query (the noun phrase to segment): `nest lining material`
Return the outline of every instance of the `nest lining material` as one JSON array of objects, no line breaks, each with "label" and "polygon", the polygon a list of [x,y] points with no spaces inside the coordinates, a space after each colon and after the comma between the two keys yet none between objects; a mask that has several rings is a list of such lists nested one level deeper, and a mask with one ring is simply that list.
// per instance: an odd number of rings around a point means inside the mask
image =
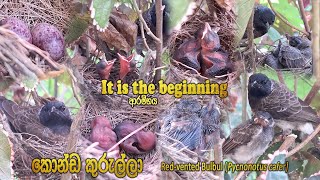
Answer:
[{"label": "nest lining material", "polygon": [[65,31],[69,21],[70,17],[70,2],[63,0],[42,0],[38,1],[30,0],[9,0],[0,2],[0,20],[1,20],[9,16],[12,17],[16,17],[25,22],[31,27],[36,24],[44,22],[55,25],[60,31]]},{"label": "nest lining material", "polygon": [[[184,40],[189,39],[194,36],[199,27],[203,26],[205,22],[208,22],[212,28],[218,29],[218,34],[220,38],[221,47],[227,52],[229,53],[229,58],[231,58],[234,51],[233,41],[235,34],[235,20],[234,15],[231,11],[227,12],[216,7],[216,16],[211,16],[213,15],[207,13],[201,9],[196,10],[196,13],[190,17],[191,18],[182,25],[180,30],[173,32],[172,36],[171,36],[168,48],[171,57],[178,48],[184,41]],[[200,82],[208,78],[201,76],[199,73],[183,64],[178,62],[173,59],[171,59],[172,65],[169,67],[174,76],[176,76],[172,79],[180,81],[184,79],[190,79],[191,76],[193,80],[198,79]],[[226,82],[223,78],[219,78],[209,78],[219,83]],[[170,73],[167,75],[168,79],[172,78]]]}]

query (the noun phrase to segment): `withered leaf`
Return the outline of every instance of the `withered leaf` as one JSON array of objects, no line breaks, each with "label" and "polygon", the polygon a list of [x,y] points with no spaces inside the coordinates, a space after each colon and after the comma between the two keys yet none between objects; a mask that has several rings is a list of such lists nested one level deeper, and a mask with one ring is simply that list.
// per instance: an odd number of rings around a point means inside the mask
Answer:
[{"label": "withered leaf", "polygon": [[110,48],[114,48],[118,50],[122,50],[126,52],[127,53],[130,51],[131,47],[126,40],[122,34],[118,32],[118,30],[110,23],[108,26],[106,31],[104,32],[98,32],[99,34],[98,33],[99,38],[103,40],[109,47]]},{"label": "withered leaf", "polygon": [[235,5],[235,0],[216,0],[216,1],[219,6],[227,11],[233,10]]},{"label": "withered leaf", "polygon": [[132,47],[135,45],[137,34],[137,30],[138,28],[136,24],[127,19],[123,18],[123,16],[119,16],[120,13],[112,13],[109,20],[112,25],[122,34],[130,46]]}]

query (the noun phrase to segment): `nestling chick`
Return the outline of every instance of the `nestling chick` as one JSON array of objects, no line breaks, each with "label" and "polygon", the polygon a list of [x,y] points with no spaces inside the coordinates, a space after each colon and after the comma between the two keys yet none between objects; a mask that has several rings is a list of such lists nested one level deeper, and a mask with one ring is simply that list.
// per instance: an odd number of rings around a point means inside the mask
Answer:
[{"label": "nestling chick", "polygon": [[178,49],[175,52],[173,58],[178,61],[198,71],[200,71],[200,64],[198,60],[198,56],[200,53],[200,48],[201,48],[199,40],[197,39],[191,38],[193,39],[188,40],[180,45]]},{"label": "nestling chick", "polygon": [[91,123],[91,128],[94,128],[96,126],[104,127],[108,127],[108,128],[112,129],[111,123],[110,122],[106,117],[102,116],[97,116]]},{"label": "nestling chick", "polygon": [[311,75],[312,73],[312,54],[311,43],[307,38],[303,38],[299,36],[291,36],[287,35],[287,39],[289,40],[289,45],[283,44],[280,41],[277,48],[272,52],[266,56],[265,63],[274,69],[279,70],[289,70],[298,73],[303,73],[307,75]]},{"label": "nestling chick", "polygon": [[244,122],[232,130],[231,134],[223,144],[222,150],[224,155],[228,158],[230,158],[238,163],[245,163],[252,159],[257,157],[263,154],[268,147],[269,144],[272,140],[274,136],[274,122],[272,117],[269,113],[265,112],[257,111],[253,117],[253,118],[249,120]]},{"label": "nestling chick", "polygon": [[122,55],[118,53],[117,55],[118,55],[120,63],[120,70],[119,75],[121,80],[124,80],[125,76],[132,70],[132,66],[134,66],[134,61],[133,61],[135,54],[132,54],[128,57],[122,56]]},{"label": "nestling chick", "polygon": [[316,111],[303,101],[299,98],[284,85],[268,78],[266,75],[259,73],[250,76],[249,80],[248,89],[248,97],[251,108],[253,112],[262,111],[269,112],[274,119],[277,126],[281,127],[285,131],[298,130],[302,132],[307,134],[311,134],[314,130],[314,126],[320,123],[320,119],[317,115]]},{"label": "nestling chick", "polygon": [[[117,143],[117,136],[115,132],[110,128],[112,128],[110,123],[108,119],[102,116],[97,116],[91,123],[91,127],[92,129],[90,137],[90,141],[95,142],[99,142],[99,146],[105,149],[105,150],[109,150],[112,147]],[[116,150],[120,149],[119,148],[117,145]]]},{"label": "nestling chick", "polygon": [[115,59],[111,61],[107,61],[104,59],[103,59],[99,61],[100,62],[96,64],[96,69],[99,75],[102,80],[108,80],[111,70],[115,61]]},{"label": "nestling chick", "polygon": [[9,100],[2,96],[0,96],[0,109],[6,116],[13,130],[18,132],[31,134],[35,135],[43,140],[48,141],[56,141],[57,139],[61,140],[61,136],[59,139],[59,135],[65,136],[69,134],[72,121],[69,111],[65,106],[63,102],[55,101],[51,101],[47,102],[44,106],[32,106],[24,107],[26,106],[21,106]]},{"label": "nestling chick", "polygon": [[[154,133],[150,131],[145,130],[141,130],[130,137],[120,144],[121,149],[123,149],[126,153],[139,154],[144,154],[149,152],[153,150],[156,146],[156,137]],[[141,125],[130,121],[125,121],[123,122],[118,124],[114,129],[115,132],[117,136],[117,140],[119,141],[137,129],[141,127]]]},{"label": "nestling chick", "polygon": [[179,103],[175,105],[163,114],[159,120],[159,123],[161,127],[160,133],[168,136],[181,142],[185,146],[191,150],[195,150],[199,148],[202,142],[202,120],[200,117],[201,107],[200,103],[196,100],[182,99]]}]

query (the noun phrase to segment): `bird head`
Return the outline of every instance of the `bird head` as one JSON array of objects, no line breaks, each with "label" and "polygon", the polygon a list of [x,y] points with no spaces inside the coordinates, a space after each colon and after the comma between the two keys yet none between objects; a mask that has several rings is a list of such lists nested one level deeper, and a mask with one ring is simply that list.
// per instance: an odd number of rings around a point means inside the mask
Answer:
[{"label": "bird head", "polygon": [[57,101],[49,101],[41,108],[39,116],[40,120],[41,123],[46,126],[58,125],[58,124],[71,126],[72,121],[69,110],[68,109],[63,102]]},{"label": "bird head", "polygon": [[218,35],[215,31],[214,32],[209,24],[210,23],[205,22],[203,29],[204,30],[200,29],[197,33],[197,38],[200,38],[201,46],[203,49],[212,50],[218,50],[220,47],[220,40]]},{"label": "bird head", "polygon": [[286,34],[286,36],[289,42],[289,45],[295,47],[299,47],[297,48],[301,47],[303,48],[306,47],[310,47],[311,45],[311,41],[306,38],[299,36],[291,36],[288,34]]},{"label": "bird head", "polygon": [[272,116],[267,112],[257,111],[254,115],[254,123],[257,124],[258,124],[264,127],[273,127],[275,123]]},{"label": "bird head", "polygon": [[265,75],[260,73],[258,73],[251,75],[249,78],[248,91],[249,95],[258,98],[262,98],[268,96],[272,91],[272,83],[270,79]]},{"label": "bird head", "polygon": [[112,68],[115,61],[115,59],[110,61],[105,61],[107,60],[103,59],[98,62],[100,63],[97,63],[96,68],[99,75],[101,79],[105,79],[106,80],[108,79]]},{"label": "bird head", "polygon": [[254,22],[258,22],[253,24],[257,25],[255,24],[259,25],[259,21],[263,23],[263,24],[267,26],[267,29],[269,29],[272,24],[273,26],[275,19],[275,13],[269,8],[265,6],[259,5],[258,5],[255,10],[254,18]]},{"label": "bird head", "polygon": [[120,79],[123,80],[126,75],[131,71],[132,66],[134,66],[135,65],[133,60],[135,55],[136,54],[132,54],[128,57],[122,56],[122,55],[118,53],[117,55],[118,55],[120,63]]},{"label": "bird head", "polygon": [[112,127],[110,122],[106,117],[102,116],[97,116],[91,123],[91,127],[92,129],[97,126],[100,127],[107,127],[111,129]]}]

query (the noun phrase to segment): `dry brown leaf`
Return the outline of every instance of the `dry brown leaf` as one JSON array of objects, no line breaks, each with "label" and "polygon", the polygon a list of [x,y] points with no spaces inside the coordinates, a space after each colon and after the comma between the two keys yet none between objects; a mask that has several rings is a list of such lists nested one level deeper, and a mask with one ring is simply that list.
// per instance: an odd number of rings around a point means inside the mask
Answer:
[{"label": "dry brown leaf", "polygon": [[74,65],[78,66],[82,66],[86,64],[84,63],[86,63],[88,59],[86,57],[82,56],[81,55],[78,51],[72,59],[71,58],[71,63]]},{"label": "dry brown leaf", "polygon": [[234,9],[235,4],[235,0],[216,0],[217,4],[222,8],[226,9],[226,11],[229,11]]},{"label": "dry brown leaf", "polygon": [[117,50],[122,50],[126,52],[127,53],[130,51],[131,47],[126,40],[122,34],[118,32],[118,30],[110,23],[108,26],[106,31],[102,32],[98,32],[99,38],[106,42],[106,43],[109,47],[110,48],[114,48]]},{"label": "dry brown leaf", "polygon": [[137,29],[138,29],[137,25],[129,20],[127,16],[123,17],[124,14],[118,13],[112,13],[109,20],[112,25],[122,34],[130,46],[132,47],[135,45],[137,34]]}]

